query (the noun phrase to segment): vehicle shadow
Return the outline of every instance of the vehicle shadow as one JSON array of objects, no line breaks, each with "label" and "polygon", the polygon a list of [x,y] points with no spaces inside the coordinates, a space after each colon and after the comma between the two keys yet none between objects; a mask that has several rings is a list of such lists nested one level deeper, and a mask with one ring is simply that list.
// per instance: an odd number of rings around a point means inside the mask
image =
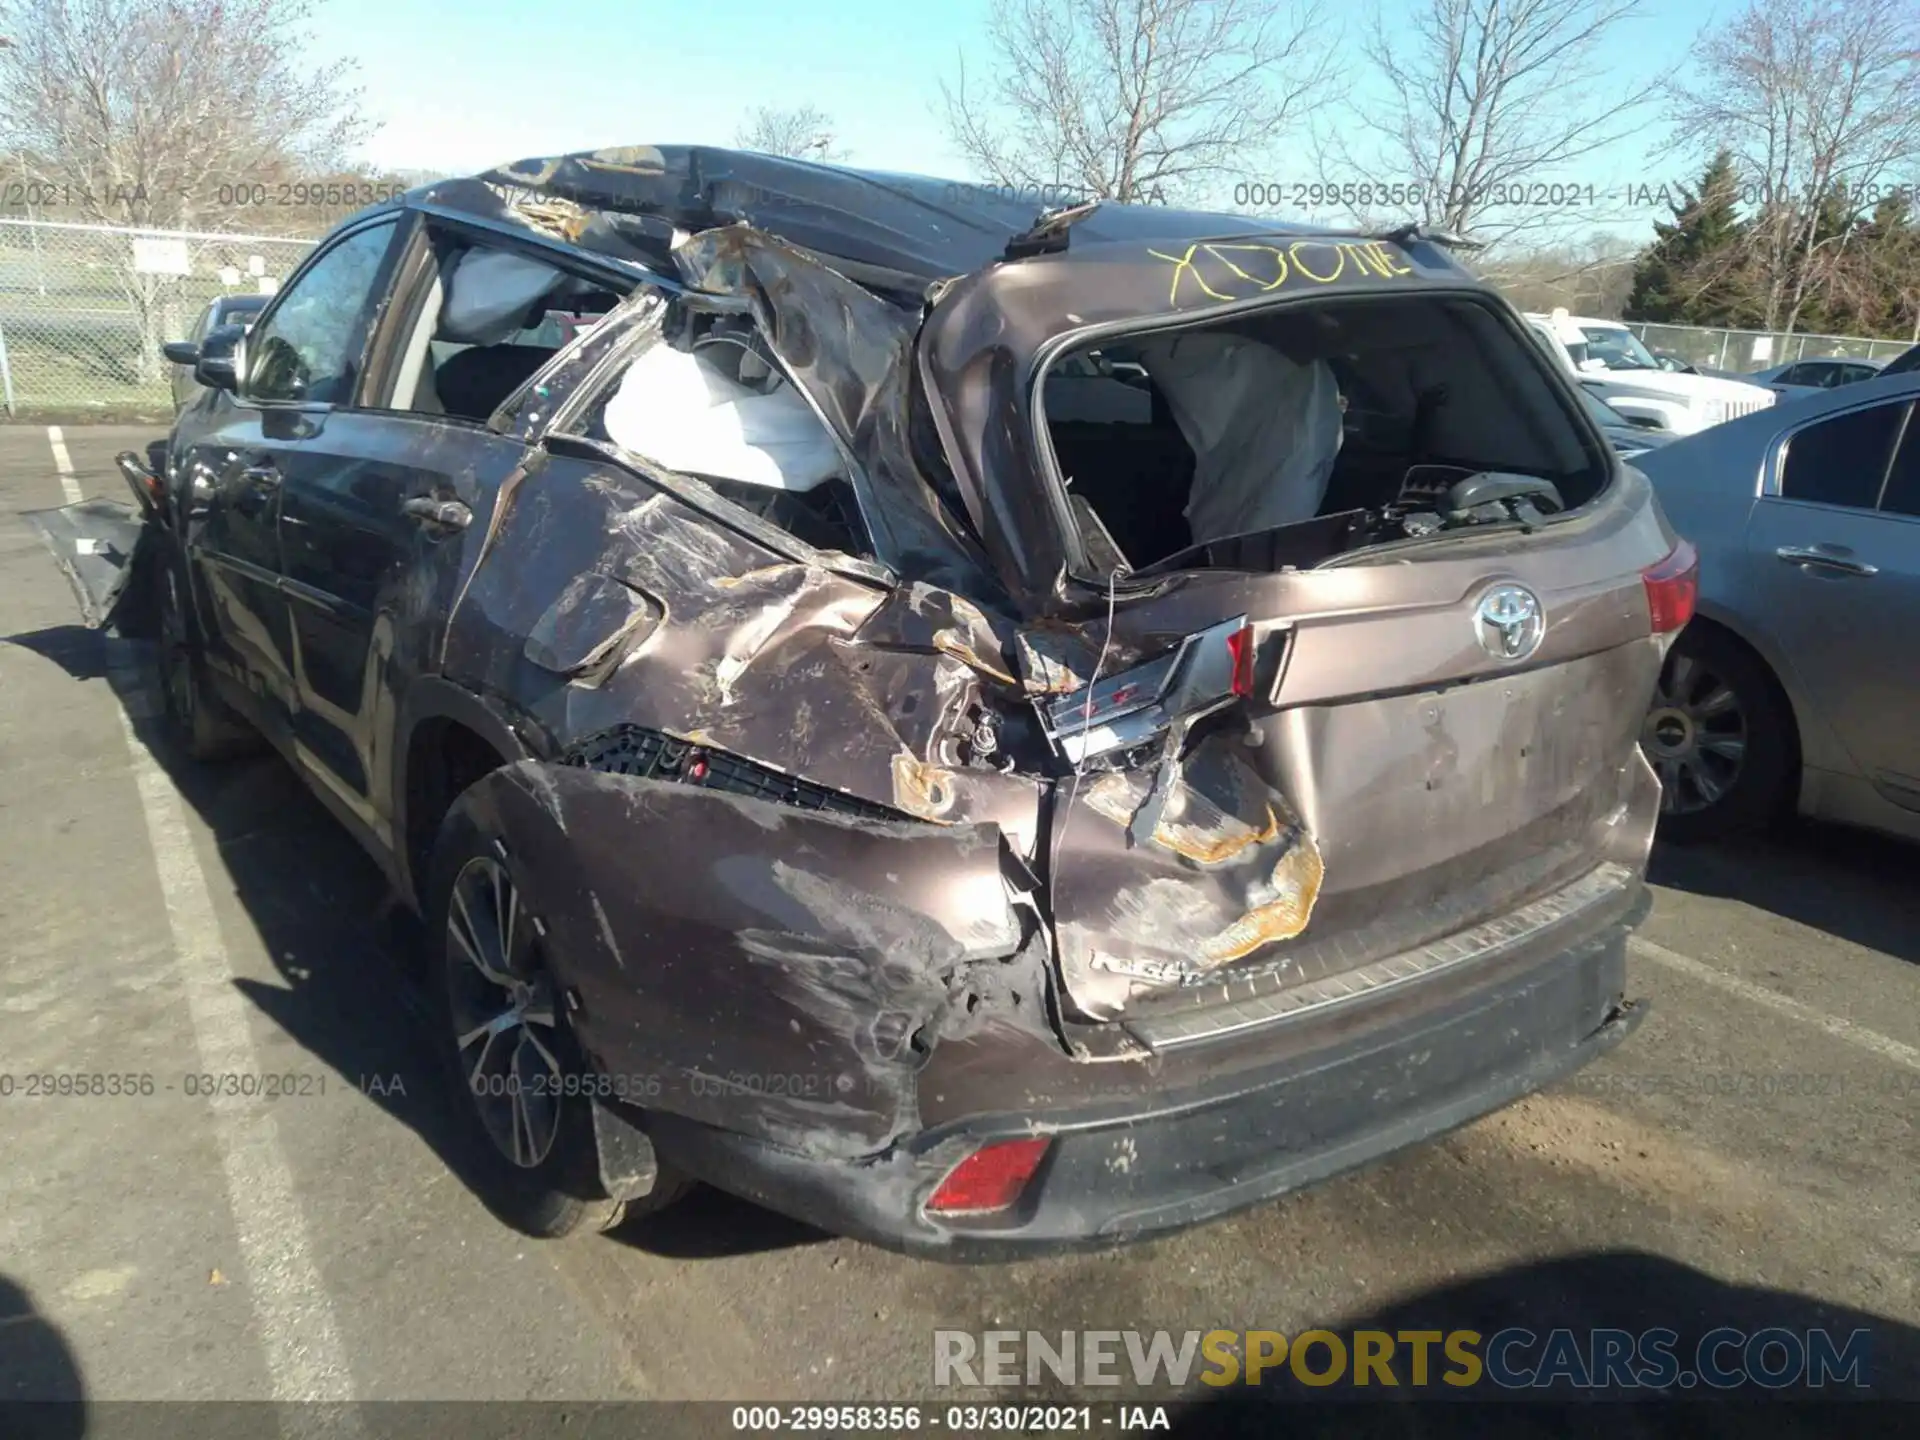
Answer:
[{"label": "vehicle shadow", "polygon": [[88,1415],[85,1385],[78,1361],[58,1326],[36,1309],[31,1295],[19,1284],[0,1273],[0,1436],[21,1440],[76,1440],[87,1433]]},{"label": "vehicle shadow", "polygon": [[72,679],[97,680],[107,677],[105,650],[96,631],[76,624],[51,627],[38,631],[5,637],[3,643],[17,646],[58,664]]},{"label": "vehicle shadow", "polygon": [[[1825,1436],[1900,1432],[1920,1397],[1920,1328],[1881,1315],[1829,1304],[1789,1291],[1729,1283],[1665,1257],[1637,1251],[1599,1251],[1527,1264],[1443,1286],[1341,1321],[1335,1332],[1476,1331],[1482,1338],[1476,1352],[1487,1361],[1496,1335],[1512,1326],[1539,1337],[1504,1350],[1516,1369],[1531,1373],[1546,1354],[1546,1338],[1556,1330],[1571,1330],[1579,1355],[1591,1357],[1590,1331],[1615,1328],[1637,1338],[1660,1328],[1678,1333],[1670,1348],[1680,1374],[1694,1374],[1703,1338],[1725,1326],[1749,1336],[1777,1327],[1801,1337],[1823,1329],[1842,1349],[1856,1330],[1865,1332],[1858,1386],[1843,1379],[1820,1390],[1804,1385],[1719,1391],[1698,1381],[1659,1392],[1624,1386],[1578,1390],[1564,1384],[1542,1391],[1500,1387],[1491,1366],[1476,1385],[1411,1387],[1407,1361],[1396,1362],[1401,1388],[1299,1385],[1287,1374],[1276,1384],[1225,1387],[1171,1415],[1177,1433],[1195,1436],[1340,1436],[1379,1433],[1401,1436],[1686,1437]],[[1740,1362],[1737,1347],[1709,1352],[1722,1369]],[[1444,1365],[1436,1342],[1430,1377],[1459,1367]],[[1315,1350],[1315,1369],[1325,1367],[1326,1353]]]},{"label": "vehicle shadow", "polygon": [[1920,894],[1912,883],[1920,847],[1886,836],[1813,822],[1793,822],[1771,833],[1700,845],[1656,843],[1648,872],[1651,883],[1704,896],[1731,899],[1914,964],[1920,964]]},{"label": "vehicle shadow", "polygon": [[[145,655],[144,649],[73,625],[0,639],[46,656],[75,678],[112,683],[141,740],[215,839],[224,876],[276,967],[278,984],[237,977],[233,984],[264,1015],[334,1073],[328,1085],[349,1086],[411,1128],[457,1176],[470,1177],[471,1163],[430,1028],[423,941],[418,919],[397,901],[378,867],[277,756],[266,754],[208,764],[191,761],[170,746],[157,720],[158,702],[149,682],[130,687],[123,667]],[[714,1258],[788,1248],[826,1237],[745,1203],[704,1190],[657,1216],[632,1219],[611,1233],[614,1241],[680,1258]]]}]

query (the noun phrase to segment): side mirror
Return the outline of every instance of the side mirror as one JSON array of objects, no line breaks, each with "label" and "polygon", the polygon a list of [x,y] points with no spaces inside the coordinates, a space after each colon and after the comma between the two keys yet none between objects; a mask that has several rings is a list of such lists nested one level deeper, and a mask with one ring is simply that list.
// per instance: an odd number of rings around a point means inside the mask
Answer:
[{"label": "side mirror", "polygon": [[170,362],[177,365],[193,366],[198,362],[200,354],[200,346],[192,341],[172,341],[162,345],[161,350],[164,357]]},{"label": "side mirror", "polygon": [[220,326],[210,331],[198,348],[194,363],[194,380],[205,387],[237,393],[243,371],[246,327],[236,324]]}]

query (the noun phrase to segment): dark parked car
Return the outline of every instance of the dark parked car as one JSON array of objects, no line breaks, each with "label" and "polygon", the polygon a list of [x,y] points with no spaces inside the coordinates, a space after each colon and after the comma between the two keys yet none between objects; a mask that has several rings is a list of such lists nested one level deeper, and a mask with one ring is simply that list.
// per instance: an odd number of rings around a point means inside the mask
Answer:
[{"label": "dark parked car", "polygon": [[[1693,556],[1502,300],[1417,229],[1361,236],[1158,207],[1086,206],[1043,215],[975,188],[706,149],[638,147],[535,161],[424,188],[358,215],[327,237],[246,334],[208,337],[196,374],[222,393],[179,419],[164,476],[122,457],[143,518],[87,506],[41,519],[100,615],[157,627],[168,716],[196,754],[264,733],[424,914],[432,941],[440,1032],[484,1195],[517,1225],[550,1235],[665,1201],[692,1177],[839,1231],[948,1258],[1131,1240],[1224,1214],[1448,1130],[1572,1070],[1624,1037],[1644,1012],[1625,998],[1624,938],[1641,914],[1658,785],[1636,742],[1663,654],[1692,609]],[[1147,403],[1048,416],[1048,372],[1097,351],[1093,378],[1146,386]]]},{"label": "dark parked car", "polygon": [[206,391],[195,381],[193,371],[200,347],[210,333],[230,325],[249,326],[265,306],[269,297],[261,294],[235,294],[216,297],[202,311],[185,340],[168,342],[162,346],[162,353],[173,366],[171,384],[174,407],[177,412]]},{"label": "dark parked car", "polygon": [[1843,357],[1822,357],[1796,361],[1760,371],[1749,377],[1754,383],[1763,384],[1784,398],[1808,395],[1817,391],[1856,383],[1874,378],[1881,373],[1884,361]]}]

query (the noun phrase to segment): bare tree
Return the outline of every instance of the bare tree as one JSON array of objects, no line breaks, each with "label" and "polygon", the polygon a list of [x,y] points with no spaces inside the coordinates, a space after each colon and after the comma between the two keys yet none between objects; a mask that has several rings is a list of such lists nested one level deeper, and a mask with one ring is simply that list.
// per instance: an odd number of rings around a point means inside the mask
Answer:
[{"label": "bare tree", "polygon": [[1324,98],[1330,50],[1318,0],[994,0],[987,38],[989,62],[984,88],[969,92],[964,62],[953,85],[942,85],[947,126],[955,144],[981,174],[994,183],[1047,197],[1143,200],[1202,199],[1233,178],[1261,177],[1275,142]]},{"label": "bare tree", "polygon": [[838,160],[847,158],[848,152],[836,144],[833,122],[827,114],[809,104],[790,109],[757,107],[736,133],[736,144],[741,148],[774,155],[817,160]]},{"label": "bare tree", "polygon": [[1522,310],[1548,311],[1560,306],[1581,315],[1609,318],[1619,317],[1631,288],[1639,246],[1618,235],[1598,230],[1584,239],[1537,246],[1506,245],[1476,269]]},{"label": "bare tree", "polygon": [[1792,330],[1808,302],[1832,275],[1862,213],[1913,175],[1909,167],[1920,157],[1920,0],[1753,0],[1737,18],[1705,36],[1697,51],[1698,82],[1678,92],[1675,114],[1685,138],[1731,150],[1745,195],[1759,211],[1749,229],[1752,253],[1764,284],[1766,328]]},{"label": "bare tree", "polygon": [[341,67],[309,71],[300,64],[311,0],[0,0],[0,28],[13,42],[0,51],[0,146],[32,160],[87,222],[189,227],[224,218],[233,205],[221,188],[335,170],[371,128],[360,114],[358,93],[342,85]]},{"label": "bare tree", "polygon": [[[0,30],[11,42],[0,49],[0,150],[31,184],[22,189],[56,197],[62,214],[91,223],[195,229],[226,228],[251,196],[277,195],[283,182],[340,172],[341,161],[368,131],[355,92],[343,86],[341,67],[313,71],[302,64],[310,0],[0,0]],[[139,362],[143,379],[158,373],[158,340],[181,329],[179,280],[140,269],[131,248],[116,277],[140,328]],[[321,218],[309,207],[245,207],[247,229],[312,230]]]},{"label": "bare tree", "polygon": [[[1656,68],[1626,78],[1602,68],[1598,50],[1619,28],[1645,13],[1641,0],[1426,0],[1410,15],[1383,16],[1376,2],[1360,51],[1393,100],[1348,113],[1320,145],[1324,174],[1353,176],[1355,185],[1337,187],[1347,208],[1413,210],[1428,226],[1493,245],[1525,234],[1601,220],[1608,199],[1602,187],[1582,181],[1575,167],[1636,128],[1666,79]],[[1355,138],[1372,136],[1369,151],[1356,154]]]}]

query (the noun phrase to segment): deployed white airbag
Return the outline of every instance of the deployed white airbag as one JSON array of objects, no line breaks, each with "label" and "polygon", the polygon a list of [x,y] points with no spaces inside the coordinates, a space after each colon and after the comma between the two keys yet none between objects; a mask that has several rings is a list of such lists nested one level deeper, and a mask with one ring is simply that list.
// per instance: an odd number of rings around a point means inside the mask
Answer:
[{"label": "deployed white airbag", "polygon": [[1344,435],[1337,380],[1324,360],[1301,366],[1272,347],[1242,336],[1199,333],[1142,341],[1141,361],[1164,396],[1180,430],[1196,456],[1196,468],[1186,510],[1193,542],[1199,544],[1309,519],[1319,512]]},{"label": "deployed white airbag", "polygon": [[816,415],[787,383],[765,394],[730,379],[697,353],[681,352],[662,342],[647,349],[630,365],[604,410],[603,423],[612,442],[667,469],[790,491],[808,491],[842,472],[843,462],[838,449]]},{"label": "deployed white airbag", "polygon": [[532,306],[553,291],[566,277],[552,266],[509,252],[476,249],[461,253],[445,282],[447,297],[440,316],[437,338],[445,341],[485,346],[498,344],[521,328]]}]

